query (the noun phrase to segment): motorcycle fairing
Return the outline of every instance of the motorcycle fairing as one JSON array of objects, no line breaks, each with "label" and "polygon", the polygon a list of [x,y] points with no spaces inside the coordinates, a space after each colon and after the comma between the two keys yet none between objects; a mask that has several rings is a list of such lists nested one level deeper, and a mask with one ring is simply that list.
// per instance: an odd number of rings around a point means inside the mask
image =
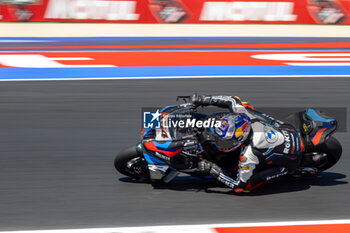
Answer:
[{"label": "motorcycle fairing", "polygon": [[169,140],[170,141],[159,142],[155,141],[145,142],[144,145],[148,150],[161,153],[165,155],[170,158],[181,152],[183,148],[182,147],[178,147],[175,145],[174,145],[173,141]]},{"label": "motorcycle fairing", "polygon": [[161,109],[160,113],[165,113],[169,112],[169,111],[174,109],[179,108],[179,105],[170,105],[172,106],[167,106],[162,109]]},{"label": "motorcycle fairing", "polygon": [[146,161],[150,164],[156,164],[154,165],[161,164],[166,164],[166,162],[162,160],[157,158],[154,156],[144,152],[143,155]]},{"label": "motorcycle fairing", "polygon": [[148,153],[144,152],[143,155],[148,164],[148,168],[151,181],[152,180],[161,180],[164,176],[169,167],[169,165],[167,165],[167,163],[155,157]]},{"label": "motorcycle fairing", "polygon": [[145,129],[144,127],[141,131],[141,139],[147,138],[148,137],[152,137],[154,134],[154,130],[150,128]]}]

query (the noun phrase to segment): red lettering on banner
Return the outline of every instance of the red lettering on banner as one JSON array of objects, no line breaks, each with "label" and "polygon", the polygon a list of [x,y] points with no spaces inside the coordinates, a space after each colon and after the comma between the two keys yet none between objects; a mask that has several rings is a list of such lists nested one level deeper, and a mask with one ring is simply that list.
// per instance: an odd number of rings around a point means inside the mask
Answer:
[{"label": "red lettering on banner", "polygon": [[49,19],[69,19],[86,20],[90,19],[95,20],[108,20],[112,21],[119,20],[138,20],[139,14],[135,14],[136,5],[137,1],[113,1],[91,0],[50,0],[46,9],[45,13],[44,18]]},{"label": "red lettering on banner", "polygon": [[294,8],[294,2],[254,2],[234,1],[229,2],[206,2],[204,3],[200,18],[200,21],[269,21],[267,22],[276,21],[288,21],[293,22],[297,20],[297,15],[293,14]]},{"label": "red lettering on banner", "polygon": [[240,0],[236,1],[210,0],[96,0],[41,0],[32,5],[0,5],[0,21],[37,21],[72,22],[114,22],[153,23],[237,23],[281,23],[285,24],[289,23],[298,24],[350,24],[350,17],[346,17],[350,11],[350,1],[346,0],[279,0],[275,1],[269,0]]}]

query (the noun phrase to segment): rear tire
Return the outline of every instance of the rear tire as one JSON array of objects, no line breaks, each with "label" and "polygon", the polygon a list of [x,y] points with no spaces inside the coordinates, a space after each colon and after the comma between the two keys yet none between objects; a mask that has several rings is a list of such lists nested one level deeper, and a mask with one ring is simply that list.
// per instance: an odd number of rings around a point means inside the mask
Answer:
[{"label": "rear tire", "polygon": [[[122,174],[138,180],[147,180],[149,176],[148,177],[147,163],[144,159],[141,153],[137,151],[137,146],[132,146],[120,152],[116,157],[114,161],[114,165],[117,171]],[[131,164],[132,162],[132,166],[128,166],[129,161]]]},{"label": "rear tire", "polygon": [[331,136],[324,142],[324,143],[322,146],[322,152],[327,154],[327,162],[319,166],[321,167],[317,168],[320,170],[318,171],[323,171],[327,169],[328,169],[336,164],[340,158],[342,154],[342,147],[338,140],[335,138]]}]

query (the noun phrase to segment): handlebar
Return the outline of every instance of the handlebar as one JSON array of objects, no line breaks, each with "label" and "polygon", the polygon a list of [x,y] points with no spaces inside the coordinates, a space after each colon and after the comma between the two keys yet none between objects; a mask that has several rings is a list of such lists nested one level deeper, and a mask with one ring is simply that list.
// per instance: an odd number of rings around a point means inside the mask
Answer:
[{"label": "handlebar", "polygon": [[177,96],[176,102],[177,100],[178,102],[180,98],[181,99],[186,103],[188,103],[187,100],[190,101],[191,100],[191,96]]}]

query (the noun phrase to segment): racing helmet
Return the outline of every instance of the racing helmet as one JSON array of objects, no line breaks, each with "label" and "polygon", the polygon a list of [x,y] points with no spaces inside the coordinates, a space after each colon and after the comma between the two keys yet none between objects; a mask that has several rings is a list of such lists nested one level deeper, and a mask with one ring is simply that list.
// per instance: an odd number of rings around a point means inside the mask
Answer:
[{"label": "racing helmet", "polygon": [[243,143],[248,137],[250,132],[251,126],[251,120],[246,114],[242,113],[230,113],[223,116],[219,119],[220,123],[221,123],[219,127],[214,127],[214,141],[215,145],[219,151],[229,152],[234,150],[243,144]]}]

